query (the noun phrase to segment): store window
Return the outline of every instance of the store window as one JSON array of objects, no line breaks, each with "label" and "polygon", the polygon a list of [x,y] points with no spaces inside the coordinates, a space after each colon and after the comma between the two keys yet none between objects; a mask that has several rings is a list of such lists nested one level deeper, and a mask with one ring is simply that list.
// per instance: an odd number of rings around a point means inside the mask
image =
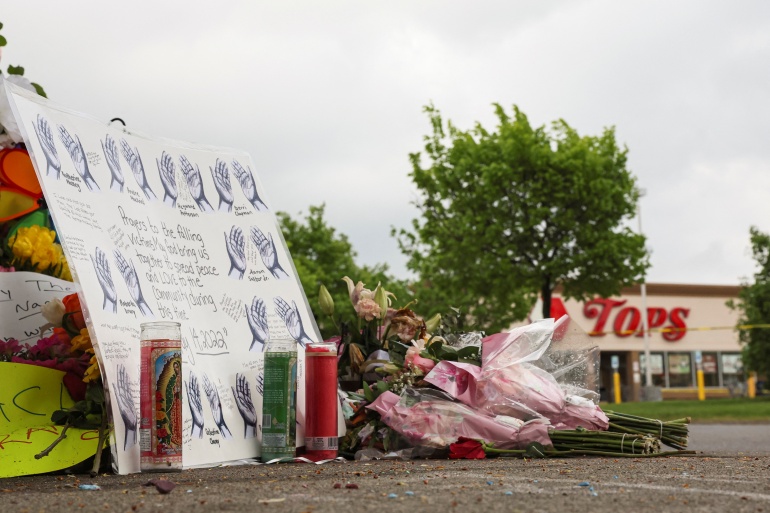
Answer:
[{"label": "store window", "polygon": [[702,368],[704,376],[704,383],[706,387],[715,387],[719,386],[718,357],[717,353],[704,352],[702,355]]},{"label": "store window", "polygon": [[668,353],[669,386],[673,388],[676,387],[694,387],[692,368],[692,362],[690,353]]},{"label": "store window", "polygon": [[740,353],[722,353],[721,357],[723,381],[723,386],[733,389],[738,389],[742,386],[743,380],[743,369],[741,357]]},{"label": "store window", "polygon": [[[652,383],[654,386],[665,387],[665,378],[664,355],[661,353],[651,353],[650,356],[651,367]],[[646,386],[646,359],[644,354],[640,354],[639,357],[643,385]]]}]

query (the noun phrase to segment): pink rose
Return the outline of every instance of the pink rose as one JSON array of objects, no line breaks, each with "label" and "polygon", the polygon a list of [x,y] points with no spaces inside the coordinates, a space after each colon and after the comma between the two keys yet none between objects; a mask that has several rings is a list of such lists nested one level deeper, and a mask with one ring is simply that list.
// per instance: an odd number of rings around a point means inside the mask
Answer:
[{"label": "pink rose", "polygon": [[375,318],[379,318],[381,311],[380,307],[374,299],[364,298],[360,298],[354,307],[358,317],[363,318],[367,321],[371,321]]},{"label": "pink rose", "polygon": [[404,363],[405,367],[417,368],[425,374],[430,372],[436,364],[436,362],[430,359],[424,358],[420,356],[420,347],[412,346],[406,352]]}]

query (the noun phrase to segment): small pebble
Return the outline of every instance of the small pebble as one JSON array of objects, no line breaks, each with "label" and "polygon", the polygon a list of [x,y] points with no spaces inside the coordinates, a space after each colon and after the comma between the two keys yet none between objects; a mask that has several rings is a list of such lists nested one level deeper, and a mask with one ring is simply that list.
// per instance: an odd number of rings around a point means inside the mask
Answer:
[{"label": "small pebble", "polygon": [[345,485],[346,490],[347,489],[358,489],[359,487],[357,484],[353,483],[349,483]]},{"label": "small pebble", "polygon": [[490,480],[485,482],[487,483],[485,484],[489,485],[493,485],[494,483],[494,482]]},{"label": "small pebble", "polygon": [[590,495],[594,496],[598,496],[598,493],[594,491],[590,493],[592,494]]},{"label": "small pebble", "polygon": [[503,494],[507,496],[513,495],[513,492],[511,491],[507,491]]},{"label": "small pebble", "polygon": [[538,483],[538,480],[536,479],[532,481],[535,483]]},{"label": "small pebble", "polygon": [[618,479],[618,476],[616,475],[612,477],[614,478],[612,479]]},{"label": "small pebble", "polygon": [[98,485],[90,484],[81,484],[80,486],[79,484],[79,489],[89,491],[97,490],[101,490],[101,489]]},{"label": "small pebble", "polygon": [[192,493],[192,491],[193,490],[189,489],[185,492],[188,493]]},{"label": "small pebble", "polygon": [[586,481],[584,481],[580,483],[579,482],[578,486],[583,487],[589,487],[590,485],[590,483]]},{"label": "small pebble", "polygon": [[338,489],[342,487],[342,484],[340,483],[334,483],[333,487],[334,489]]},{"label": "small pebble", "polygon": [[413,491],[406,491],[405,494],[407,496],[413,496],[415,495]]},{"label": "small pebble", "polygon": [[398,497],[398,495],[394,493],[389,493],[391,494],[388,494],[387,498],[392,499],[394,499]]}]

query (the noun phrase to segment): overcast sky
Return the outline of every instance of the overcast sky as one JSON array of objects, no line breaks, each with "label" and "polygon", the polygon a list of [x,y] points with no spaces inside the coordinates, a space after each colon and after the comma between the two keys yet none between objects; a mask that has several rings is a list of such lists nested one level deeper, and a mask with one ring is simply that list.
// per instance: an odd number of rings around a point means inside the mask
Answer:
[{"label": "overcast sky", "polygon": [[646,194],[641,201],[643,227],[653,259],[647,282],[736,284],[756,271],[749,250],[749,226],[770,231],[770,2],[764,1],[457,1],[224,1],[220,2],[139,0],[127,2],[17,0],[4,2],[0,16],[7,42],[0,65],[23,65],[28,78],[41,84],[53,101],[106,121],[119,115],[134,129],[157,136],[246,150],[252,155],[273,206],[294,216],[325,201],[329,223],[350,237],[361,263],[387,262],[396,276],[406,277],[405,260],[389,230],[406,226],[418,214],[412,204],[417,193],[409,178],[408,153],[420,150],[430,127],[421,107],[431,102],[459,127],[468,128],[477,120],[489,128],[495,126],[491,104],[518,105],[537,126],[562,118],[582,134],[598,135],[605,126],[616,126],[618,140],[629,148],[629,166]]}]

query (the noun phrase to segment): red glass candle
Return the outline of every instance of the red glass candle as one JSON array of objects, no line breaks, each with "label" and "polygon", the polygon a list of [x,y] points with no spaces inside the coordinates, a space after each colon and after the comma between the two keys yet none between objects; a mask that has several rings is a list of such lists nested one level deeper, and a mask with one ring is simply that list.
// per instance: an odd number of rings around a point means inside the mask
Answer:
[{"label": "red glass candle", "polygon": [[305,379],[305,439],[306,457],[311,460],[317,461],[336,458],[338,449],[338,435],[337,420],[338,408],[337,385],[337,354],[335,345],[328,343],[311,343],[306,346],[305,353],[306,366]]}]

